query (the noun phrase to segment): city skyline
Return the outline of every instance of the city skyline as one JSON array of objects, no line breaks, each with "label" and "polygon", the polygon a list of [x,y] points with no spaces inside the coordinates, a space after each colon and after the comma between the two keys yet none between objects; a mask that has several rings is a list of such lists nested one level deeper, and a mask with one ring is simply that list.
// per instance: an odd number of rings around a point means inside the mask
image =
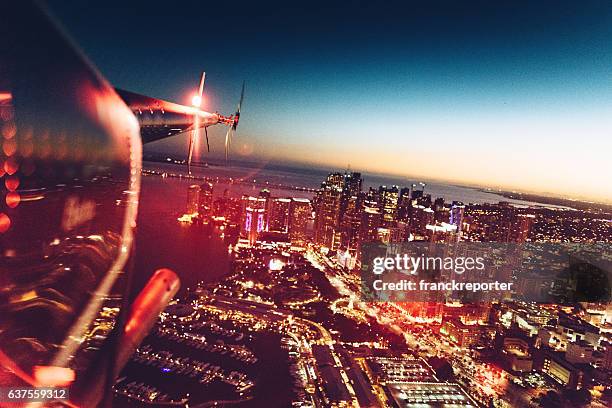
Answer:
[{"label": "city skyline", "polygon": [[[610,202],[607,155],[610,150],[611,100],[609,67],[612,57],[607,45],[612,37],[611,8],[597,1],[578,6],[570,2],[529,4],[525,2],[490,5],[475,1],[460,9],[450,3],[394,5],[373,20],[369,17],[380,10],[371,5],[296,9],[278,4],[264,9],[236,4],[230,19],[215,18],[224,12],[213,5],[204,17],[196,4],[187,4],[151,18],[145,16],[138,5],[66,6],[51,1],[51,8],[114,84],[186,104],[202,68],[214,79],[206,91],[204,108],[234,109],[242,79],[247,81],[245,110],[232,155],[240,159],[280,161],[343,168],[348,164],[366,171],[568,196]],[[150,151],[178,153],[185,151],[187,136],[151,146]],[[222,151],[222,130],[210,130],[213,156]],[[110,33],[102,28],[109,23],[118,28]],[[173,26],[172,20],[181,20],[180,27]]]},{"label": "city skyline", "polygon": [[[566,210],[536,206],[516,207],[507,202],[466,204],[424,192],[421,185],[365,187],[361,172],[328,172],[318,189],[309,189],[312,199],[295,199],[295,195],[305,191],[300,187],[230,176],[221,169],[209,168],[207,175],[183,175],[180,164],[160,165],[166,171],[154,170],[156,163],[150,163],[149,178],[164,180],[163,187],[183,190],[175,199],[188,212],[177,219],[183,232],[219,231],[221,239],[230,241],[237,268],[222,283],[199,284],[195,292],[200,296],[197,310],[216,313],[223,320],[267,322],[270,332],[287,330],[278,317],[283,307],[290,307],[299,323],[322,319],[318,335],[299,334],[311,342],[303,364],[321,380],[303,373],[305,393],[298,393],[299,403],[334,407],[351,406],[408,406],[412,403],[451,401],[463,406],[586,406],[609,383],[596,379],[598,369],[609,369],[610,359],[600,329],[610,304],[587,304],[577,315],[568,312],[570,305],[542,299],[542,295],[563,299],[566,294],[560,275],[518,273],[518,263],[507,252],[502,269],[483,266],[486,272],[466,271],[443,273],[428,285],[427,276],[393,273],[407,254],[454,254],[457,261],[456,254],[481,254],[481,262],[502,246],[508,248],[533,245],[535,258],[547,264],[547,252],[563,251],[563,242],[581,243],[586,246],[607,241],[611,231],[595,210]],[[165,352],[148,345],[134,362],[177,371]],[[115,387],[117,393],[139,398],[151,390],[133,383],[135,376]],[[392,330],[384,334],[382,345],[367,335],[356,345],[353,338],[365,327],[376,333],[381,322]],[[171,322],[158,331],[156,336],[182,341],[175,327],[180,321]],[[341,298],[335,298],[316,276],[322,271]],[[467,289],[473,285],[500,285],[499,293],[505,300],[496,300],[497,289]],[[376,275],[374,255],[385,262],[385,275]],[[181,313],[194,313],[192,305],[183,300],[179,301]],[[407,350],[393,340],[395,334],[403,335]],[[336,319],[351,318],[350,325],[338,327]],[[296,205],[310,207],[301,215],[295,216]],[[318,315],[326,302],[333,315]],[[291,366],[294,378],[300,376],[300,364]],[[553,279],[556,290],[541,292]],[[228,190],[228,176],[235,182],[233,193]],[[246,366],[242,380],[251,388]],[[275,317],[266,321],[271,302]],[[597,289],[582,294],[593,300]],[[210,300],[221,293],[222,303]],[[475,291],[466,298],[462,294],[464,290]],[[552,263],[541,270],[554,271]],[[247,358],[263,358],[248,352]],[[377,318],[367,324],[367,315]],[[309,274],[302,272],[310,264]]]}]

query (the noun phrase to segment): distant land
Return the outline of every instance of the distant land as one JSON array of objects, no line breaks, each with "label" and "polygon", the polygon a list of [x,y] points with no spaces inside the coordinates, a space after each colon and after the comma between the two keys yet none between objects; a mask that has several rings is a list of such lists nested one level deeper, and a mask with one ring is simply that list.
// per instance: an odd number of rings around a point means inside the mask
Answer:
[{"label": "distant land", "polygon": [[[589,211],[595,211],[612,216],[612,204],[592,202],[585,200],[572,199],[532,193],[527,193],[512,191],[507,191],[470,185],[463,185],[459,183],[439,181],[438,182],[488,193],[496,194],[510,199],[556,206],[573,208],[578,210]],[[259,161],[247,161],[230,158],[230,163],[237,164],[244,167],[263,168],[267,170],[286,171],[312,175],[320,174],[322,180],[331,171],[338,171],[338,168],[328,169],[322,167]],[[153,153],[148,153],[143,155],[143,160],[151,162],[167,163],[169,158],[176,163],[180,162],[186,164],[186,160],[171,154]],[[198,167],[220,167],[226,164],[224,159],[210,158],[205,162],[193,162],[191,166]],[[398,176],[364,172],[364,174],[376,178],[387,177],[399,180]]]},{"label": "distant land", "polygon": [[514,192],[484,188],[479,188],[480,191],[484,192],[497,194],[511,199],[537,202],[545,204],[568,207],[579,210],[590,211],[596,211],[608,214],[612,214],[612,204],[599,203],[582,200],[548,196],[531,193]]}]

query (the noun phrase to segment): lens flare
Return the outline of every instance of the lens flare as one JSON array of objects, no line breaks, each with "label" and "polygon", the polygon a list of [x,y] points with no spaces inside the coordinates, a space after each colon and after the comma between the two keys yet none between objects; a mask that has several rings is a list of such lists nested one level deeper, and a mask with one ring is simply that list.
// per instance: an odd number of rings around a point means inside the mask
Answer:
[{"label": "lens flare", "polygon": [[200,107],[202,103],[202,98],[198,95],[194,95],[192,98],[192,105],[195,107]]},{"label": "lens flare", "polygon": [[6,203],[9,208],[14,208],[18,206],[21,200],[20,194],[16,192],[8,192],[6,196],[6,200],[5,198]]},{"label": "lens flare", "polygon": [[0,213],[0,233],[5,233],[10,228],[11,222],[10,218],[4,213]]}]

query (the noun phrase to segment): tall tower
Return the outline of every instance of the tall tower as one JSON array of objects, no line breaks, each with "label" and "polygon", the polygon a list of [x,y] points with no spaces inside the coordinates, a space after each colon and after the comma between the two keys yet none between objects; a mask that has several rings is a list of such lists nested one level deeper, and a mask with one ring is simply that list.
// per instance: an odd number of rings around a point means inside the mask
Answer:
[{"label": "tall tower", "polygon": [[382,219],[384,226],[391,227],[396,220],[399,197],[399,190],[397,186],[392,186],[388,187],[384,186],[379,187],[380,206],[380,210],[382,214]]},{"label": "tall tower", "polygon": [[412,200],[410,194],[410,188],[401,188],[399,194],[397,220],[405,222],[409,222],[410,215],[412,204]]},{"label": "tall tower", "polygon": [[357,249],[362,219],[364,197],[363,193],[359,193],[359,195],[353,195],[348,199],[347,206],[345,210],[341,221],[342,241],[342,245],[347,249]]},{"label": "tall tower", "polygon": [[382,219],[382,215],[378,207],[378,203],[370,201],[366,201],[363,208],[361,226],[361,242],[363,243],[367,242],[378,241],[378,229],[381,225]]},{"label": "tall tower", "polygon": [[330,173],[322,184],[320,189],[315,198],[315,242],[334,250],[348,242],[352,222],[345,218],[347,211],[351,212],[349,219],[354,218],[357,207],[359,207],[359,199],[361,192],[363,181],[359,172],[348,172],[343,173]]},{"label": "tall tower", "polygon": [[198,211],[200,215],[204,215],[208,216],[212,214],[213,196],[213,183],[207,182],[200,185]]},{"label": "tall tower", "polygon": [[269,201],[268,231],[285,233],[288,231],[289,219],[290,211],[291,199],[285,198],[275,198]]},{"label": "tall tower", "polygon": [[458,201],[453,201],[450,212],[450,218],[449,223],[456,226],[458,234],[461,232],[465,211],[465,207],[462,202]]},{"label": "tall tower", "polygon": [[241,232],[242,236],[248,239],[251,246],[256,242],[258,237],[261,232],[265,231],[265,209],[267,199],[249,196],[242,196],[243,206],[243,213],[241,227]]},{"label": "tall tower", "polygon": [[271,193],[267,188],[266,190],[265,188],[260,191],[259,196],[260,199],[264,199],[265,201],[264,207],[265,211],[264,222],[264,229],[267,230],[268,228],[268,220],[270,213],[271,198]]},{"label": "tall tower", "polygon": [[315,241],[320,245],[333,249],[335,232],[338,226],[340,215],[342,193],[344,184],[344,176],[340,173],[331,173],[322,184],[320,189],[317,193],[315,199]]},{"label": "tall tower", "polygon": [[306,244],[308,222],[312,216],[312,210],[310,201],[308,199],[292,198],[290,205],[289,222],[288,227],[289,235],[291,242],[300,245]]},{"label": "tall tower", "polygon": [[187,213],[192,214],[196,214],[198,213],[200,190],[200,185],[192,185],[188,187],[187,196]]},{"label": "tall tower", "polygon": [[350,198],[350,197],[359,195],[362,189],[363,181],[361,177],[361,173],[355,172],[345,172],[342,189],[341,208],[341,216],[343,215],[347,208]]},{"label": "tall tower", "polygon": [[411,220],[411,232],[416,235],[422,238],[427,237],[427,225],[434,225],[434,211],[430,208],[418,205],[413,208],[413,217]]}]

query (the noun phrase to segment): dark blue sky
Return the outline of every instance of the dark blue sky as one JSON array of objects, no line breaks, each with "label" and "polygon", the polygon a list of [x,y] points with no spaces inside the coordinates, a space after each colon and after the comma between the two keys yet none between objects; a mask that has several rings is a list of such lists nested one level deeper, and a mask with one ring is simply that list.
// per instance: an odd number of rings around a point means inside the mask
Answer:
[{"label": "dark blue sky", "polygon": [[[600,187],[611,175],[604,150],[612,152],[612,3],[608,1],[509,1],[299,2],[111,2],[51,1],[50,8],[108,79],[117,86],[186,104],[202,70],[207,70],[207,109],[230,113],[235,107],[242,79],[247,80],[247,92],[234,154],[343,167],[350,163],[352,168],[558,193],[575,190],[579,182],[584,195],[611,199],[612,187]],[[186,137],[148,147],[158,151],[184,152]],[[219,136],[212,149],[222,152]],[[212,134],[221,136],[221,128]]]}]

